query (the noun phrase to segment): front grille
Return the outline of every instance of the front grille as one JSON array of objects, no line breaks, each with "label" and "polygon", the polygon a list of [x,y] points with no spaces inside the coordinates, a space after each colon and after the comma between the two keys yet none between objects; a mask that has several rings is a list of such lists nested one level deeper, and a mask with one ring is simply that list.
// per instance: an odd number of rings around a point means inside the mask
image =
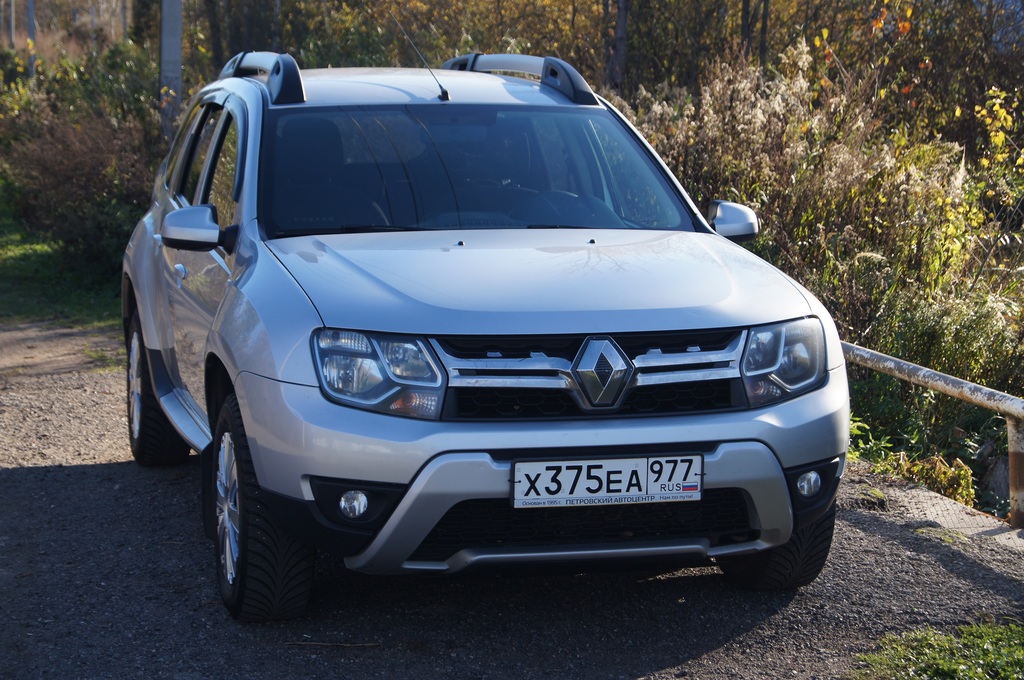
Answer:
[{"label": "front grille", "polygon": [[501,419],[536,419],[581,416],[581,411],[568,392],[559,390],[552,390],[505,388],[464,388],[450,390],[452,397],[445,402],[449,406],[445,412],[445,419],[469,419],[478,420]]},{"label": "front grille", "polygon": [[[613,336],[464,336],[435,338],[432,343],[449,377],[443,420],[525,420],[598,418],[703,413],[748,408],[739,367],[747,332],[742,330],[726,330],[620,334]],[[594,394],[594,383],[606,386],[613,375],[611,356],[602,352],[596,364],[585,365],[594,358],[586,352],[596,342],[617,348],[616,364],[626,366],[620,395],[605,399]],[[589,375],[588,390],[582,388]]]},{"label": "front grille", "polygon": [[704,491],[702,501],[581,507],[513,509],[507,499],[489,499],[464,501],[451,508],[410,557],[413,561],[444,561],[462,549],[497,550],[528,548],[587,546],[621,546],[637,542],[682,540],[707,538],[712,547],[757,539],[760,533],[752,528],[745,495],[740,489],[712,489]]},{"label": "front grille", "polygon": [[739,379],[731,380],[715,380],[664,384],[635,389],[629,395],[625,402],[622,410],[628,414],[665,414],[718,411],[734,408],[740,403],[737,393],[743,388]]},{"label": "front grille", "polygon": [[[568,391],[507,388],[463,388],[451,390],[445,415],[446,419],[498,420],[594,417],[599,414],[582,410]],[[734,393],[742,387],[738,380],[714,380],[638,387],[630,392],[620,409],[604,411],[601,415],[619,417],[643,415],[666,415],[729,410],[738,407]]]}]

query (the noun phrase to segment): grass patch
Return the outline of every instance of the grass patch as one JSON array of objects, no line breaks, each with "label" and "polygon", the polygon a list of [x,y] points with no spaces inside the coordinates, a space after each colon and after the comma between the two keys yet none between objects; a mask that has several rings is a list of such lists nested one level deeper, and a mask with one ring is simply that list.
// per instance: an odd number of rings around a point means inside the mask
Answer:
[{"label": "grass patch", "polygon": [[970,540],[966,535],[957,531],[940,527],[933,527],[930,526],[918,528],[915,532],[919,535],[934,538],[946,544],[951,545],[967,542]]},{"label": "grass patch", "polygon": [[1024,626],[1016,624],[999,625],[987,623],[961,627],[957,635],[947,635],[930,628],[882,638],[878,652],[858,657],[867,667],[856,672],[853,677],[862,680],[892,680],[928,678],[933,679],[968,680],[1010,680],[1024,677]]},{"label": "grass patch", "polygon": [[103,348],[95,348],[91,346],[87,346],[84,350],[85,356],[90,359],[99,370],[108,369],[120,369],[124,366],[125,356],[125,352],[123,347],[119,346],[113,351]]},{"label": "grass patch", "polygon": [[120,311],[118,282],[86,282],[81,275],[71,275],[64,271],[56,245],[31,236],[13,216],[3,184],[0,179],[0,323],[8,324],[47,321],[54,321],[72,326],[114,328],[118,323]]}]

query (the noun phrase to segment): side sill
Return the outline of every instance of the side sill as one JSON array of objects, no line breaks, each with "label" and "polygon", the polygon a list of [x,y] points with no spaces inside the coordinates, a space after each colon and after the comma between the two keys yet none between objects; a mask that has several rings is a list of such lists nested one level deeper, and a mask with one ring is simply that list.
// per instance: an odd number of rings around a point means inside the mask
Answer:
[{"label": "side sill", "polygon": [[212,436],[208,429],[200,423],[192,416],[192,412],[182,403],[175,392],[160,396],[160,405],[177,431],[195,451],[202,451],[212,443]]},{"label": "side sill", "polygon": [[194,451],[202,451],[212,442],[212,434],[204,423],[200,422],[182,402],[176,393],[160,352],[147,348],[146,353],[151,376],[151,382],[158,397],[161,407],[173,426]]}]

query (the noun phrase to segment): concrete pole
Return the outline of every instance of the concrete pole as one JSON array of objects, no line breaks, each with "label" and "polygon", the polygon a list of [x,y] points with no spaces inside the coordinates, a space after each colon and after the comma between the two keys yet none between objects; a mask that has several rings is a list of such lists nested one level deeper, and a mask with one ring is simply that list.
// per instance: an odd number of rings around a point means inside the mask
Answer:
[{"label": "concrete pole", "polygon": [[1006,420],[1007,426],[1009,470],[1010,527],[1017,529],[1024,529],[1024,420],[1008,416]]},{"label": "concrete pole", "polygon": [[170,140],[173,134],[173,127],[179,110],[182,87],[182,47],[183,29],[181,0],[161,0],[160,73],[160,83],[161,129],[165,139]]}]

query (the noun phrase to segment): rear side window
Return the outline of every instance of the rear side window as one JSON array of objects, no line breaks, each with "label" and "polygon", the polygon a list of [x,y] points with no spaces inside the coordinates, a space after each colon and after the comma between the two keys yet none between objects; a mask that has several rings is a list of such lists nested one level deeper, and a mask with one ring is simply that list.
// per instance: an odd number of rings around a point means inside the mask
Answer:
[{"label": "rear side window", "polygon": [[374,109],[286,111],[270,117],[265,128],[260,165],[260,216],[269,237],[373,229],[471,229],[547,227],[693,229],[691,217],[678,194],[644,148],[607,111],[592,109],[428,105]]}]

